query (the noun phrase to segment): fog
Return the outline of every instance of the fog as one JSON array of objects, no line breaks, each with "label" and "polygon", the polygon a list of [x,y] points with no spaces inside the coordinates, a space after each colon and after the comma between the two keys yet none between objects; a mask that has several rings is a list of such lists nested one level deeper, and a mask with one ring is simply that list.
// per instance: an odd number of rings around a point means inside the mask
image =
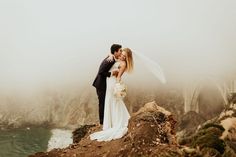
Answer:
[{"label": "fog", "polygon": [[[230,77],[235,79],[236,37],[236,0],[223,1],[219,0],[200,0],[196,1],[184,0],[167,0],[163,1],[157,0],[151,0],[147,1],[141,0],[136,1],[128,0],[113,1],[107,0],[94,1],[90,0],[85,1],[79,0],[20,0],[0,0],[0,87],[1,91],[29,89],[65,86],[73,86],[86,85],[90,86],[95,77],[100,63],[104,57],[108,54],[111,44],[118,43],[133,50],[144,54],[160,64],[166,76],[167,82],[177,83],[201,78],[210,77],[222,79]],[[160,81],[154,79],[151,73],[147,72],[140,62],[135,60],[135,71],[133,75],[126,75],[127,82],[146,84],[145,80],[151,80],[150,84],[160,84]]]}]

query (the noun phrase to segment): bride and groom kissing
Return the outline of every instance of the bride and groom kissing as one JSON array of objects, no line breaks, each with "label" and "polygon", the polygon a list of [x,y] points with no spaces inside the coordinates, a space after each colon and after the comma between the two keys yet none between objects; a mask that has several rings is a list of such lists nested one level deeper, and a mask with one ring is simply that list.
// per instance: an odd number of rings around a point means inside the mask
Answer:
[{"label": "bride and groom kissing", "polygon": [[118,44],[113,44],[110,49],[110,54],[102,62],[99,68],[98,73],[92,85],[96,88],[96,91],[98,96],[99,104],[99,115],[100,125],[102,125],[102,131],[96,132],[90,135],[90,140],[105,141],[109,141],[113,139],[117,139],[123,137],[128,130],[127,125],[128,127],[128,122],[130,115],[127,109],[123,100],[126,94],[126,87],[122,81],[122,77],[126,72],[130,73],[133,69],[133,62],[132,51],[128,48],[122,49],[122,46]]}]

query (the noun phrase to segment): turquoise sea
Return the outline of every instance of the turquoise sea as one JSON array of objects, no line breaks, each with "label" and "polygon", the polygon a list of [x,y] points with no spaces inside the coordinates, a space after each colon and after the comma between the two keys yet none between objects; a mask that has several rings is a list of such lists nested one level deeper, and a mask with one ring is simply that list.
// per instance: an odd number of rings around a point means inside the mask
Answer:
[{"label": "turquoise sea", "polygon": [[49,128],[37,127],[29,127],[31,128],[27,128],[4,130],[0,130],[0,157],[26,157],[31,154],[42,151],[46,151],[48,147],[48,142],[52,134]]}]

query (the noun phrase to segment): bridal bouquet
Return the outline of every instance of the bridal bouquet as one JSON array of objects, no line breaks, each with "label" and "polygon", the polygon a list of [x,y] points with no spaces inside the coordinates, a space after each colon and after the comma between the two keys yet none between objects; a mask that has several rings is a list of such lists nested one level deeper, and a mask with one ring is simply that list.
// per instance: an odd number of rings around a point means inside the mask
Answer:
[{"label": "bridal bouquet", "polygon": [[116,83],[114,89],[114,94],[116,98],[124,98],[126,96],[127,92],[127,88],[125,84],[123,83]]}]

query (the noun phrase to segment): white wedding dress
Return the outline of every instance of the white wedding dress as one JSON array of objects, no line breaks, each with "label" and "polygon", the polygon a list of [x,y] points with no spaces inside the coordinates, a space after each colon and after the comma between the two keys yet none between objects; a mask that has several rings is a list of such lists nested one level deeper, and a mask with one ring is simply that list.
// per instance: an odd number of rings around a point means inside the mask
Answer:
[{"label": "white wedding dress", "polygon": [[[125,135],[128,130],[127,125],[128,127],[128,121],[130,117],[130,115],[126,107],[122,98],[119,98],[114,95],[114,90],[116,83],[116,78],[113,76],[109,77],[107,77],[107,85],[105,101],[104,117],[103,126],[103,130],[98,132],[96,132],[90,135],[90,139],[92,140],[103,141],[109,141],[113,139],[117,139],[120,138]],[[118,69],[120,63],[116,62],[112,67],[110,70],[111,71]]]}]

